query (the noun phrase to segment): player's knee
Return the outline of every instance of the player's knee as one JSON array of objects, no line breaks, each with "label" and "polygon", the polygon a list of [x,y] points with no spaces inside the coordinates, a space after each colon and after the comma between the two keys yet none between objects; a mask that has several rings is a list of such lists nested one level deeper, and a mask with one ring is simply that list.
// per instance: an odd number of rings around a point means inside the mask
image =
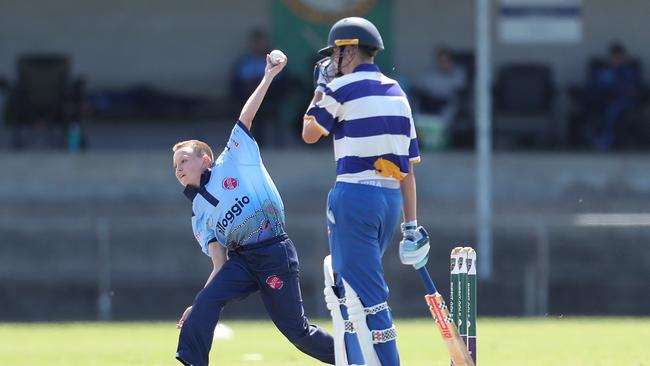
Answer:
[{"label": "player's knee", "polygon": [[226,304],[226,300],[212,294],[204,289],[203,289],[195,297],[193,306],[206,306],[210,307],[214,309],[219,309],[223,308]]},{"label": "player's knee", "polygon": [[308,339],[310,334],[310,329],[309,324],[305,321],[300,324],[292,325],[278,325],[278,328],[285,337],[294,345],[298,346]]}]

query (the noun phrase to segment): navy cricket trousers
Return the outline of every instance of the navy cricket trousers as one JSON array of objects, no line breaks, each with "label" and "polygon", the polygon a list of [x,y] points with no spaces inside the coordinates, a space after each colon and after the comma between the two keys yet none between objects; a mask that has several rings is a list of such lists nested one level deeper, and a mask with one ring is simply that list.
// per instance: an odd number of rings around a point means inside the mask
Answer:
[{"label": "navy cricket trousers", "polygon": [[229,251],[227,260],[218,273],[206,287],[197,294],[192,310],[181,329],[176,358],[184,364],[198,366],[208,365],[214,330],[224,306],[234,301],[242,300],[252,293],[259,290],[267,312],[274,323],[287,339],[303,352],[325,363],[334,364],[333,338],[321,328],[310,324],[304,313],[298,277],[299,265],[296,250],[292,242],[285,234],[273,239],[243,247],[236,251]]}]

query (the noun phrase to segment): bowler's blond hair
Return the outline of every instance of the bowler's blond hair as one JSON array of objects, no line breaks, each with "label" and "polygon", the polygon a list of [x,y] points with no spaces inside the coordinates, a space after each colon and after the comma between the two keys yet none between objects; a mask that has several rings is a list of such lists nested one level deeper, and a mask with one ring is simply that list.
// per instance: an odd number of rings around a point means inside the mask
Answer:
[{"label": "bowler's blond hair", "polygon": [[191,140],[182,141],[177,143],[173,146],[172,151],[175,152],[180,149],[185,147],[189,147],[193,149],[193,151],[197,156],[201,157],[207,155],[210,159],[210,163],[213,164],[214,160],[213,152],[208,144],[199,140],[193,139]]}]

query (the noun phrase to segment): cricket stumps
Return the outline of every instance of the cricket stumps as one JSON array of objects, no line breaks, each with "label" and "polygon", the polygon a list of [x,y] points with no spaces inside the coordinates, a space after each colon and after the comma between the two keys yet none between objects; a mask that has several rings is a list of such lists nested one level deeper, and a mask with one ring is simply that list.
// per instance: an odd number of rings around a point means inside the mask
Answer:
[{"label": "cricket stumps", "polygon": [[476,363],[477,349],[477,292],[476,261],[477,257],[476,252],[472,247],[456,247],[451,251],[450,258],[450,305],[449,309],[452,319],[458,330],[460,336],[463,340],[475,364]]}]

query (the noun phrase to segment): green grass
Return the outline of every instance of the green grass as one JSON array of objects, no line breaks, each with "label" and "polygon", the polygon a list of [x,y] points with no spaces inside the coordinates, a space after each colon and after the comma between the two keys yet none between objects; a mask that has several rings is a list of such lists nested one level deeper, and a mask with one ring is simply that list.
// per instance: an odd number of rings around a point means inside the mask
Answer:
[{"label": "green grass", "polygon": [[[480,318],[478,326],[478,364],[506,366],[537,365],[603,366],[618,365],[650,365],[647,341],[650,337],[650,318],[550,318],[538,319],[496,318]],[[0,324],[0,365],[37,365],[60,366],[95,365],[179,365],[173,358],[178,334],[174,327],[174,321],[163,323],[68,323]],[[215,339],[211,355],[211,364],[234,366],[241,365],[282,366],[319,364],[293,348],[269,322],[225,321],[234,330],[234,338],[227,340]],[[448,366],[450,361],[431,319],[419,319],[398,321],[398,342],[403,366]]]}]

